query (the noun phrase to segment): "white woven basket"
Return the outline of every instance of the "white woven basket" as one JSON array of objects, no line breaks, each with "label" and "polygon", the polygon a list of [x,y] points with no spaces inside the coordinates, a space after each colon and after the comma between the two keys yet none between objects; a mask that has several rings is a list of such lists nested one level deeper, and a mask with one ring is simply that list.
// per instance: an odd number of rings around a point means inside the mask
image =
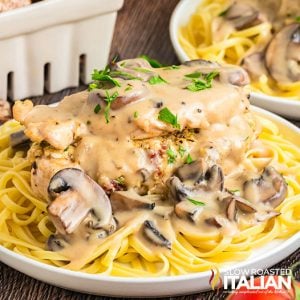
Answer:
[{"label": "white woven basket", "polygon": [[64,88],[78,85],[80,79],[85,83],[90,82],[90,75],[94,68],[102,68],[107,63],[117,12],[123,6],[123,0],[45,0],[26,7],[6,12],[0,14],[0,99],[20,99],[31,96],[42,95],[45,89],[50,93],[58,91]]}]

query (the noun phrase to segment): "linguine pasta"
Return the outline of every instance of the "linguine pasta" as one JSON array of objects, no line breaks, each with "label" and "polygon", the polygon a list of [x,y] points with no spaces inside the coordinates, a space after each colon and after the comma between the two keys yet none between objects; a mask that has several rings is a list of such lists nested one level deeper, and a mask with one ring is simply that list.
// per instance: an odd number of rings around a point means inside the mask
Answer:
[{"label": "linguine pasta", "polygon": [[[24,151],[14,151],[9,145],[9,135],[19,130],[23,127],[15,120],[9,121],[0,127],[0,245],[20,254],[41,262],[59,267],[95,274],[105,274],[114,276],[141,277],[184,274],[203,271],[219,267],[223,262],[244,260],[250,255],[252,250],[277,238],[287,238],[299,231],[300,227],[300,146],[293,143],[284,137],[275,123],[264,118],[259,118],[262,125],[258,146],[250,149],[247,154],[247,162],[249,170],[257,170],[267,161],[274,165],[284,177],[288,185],[288,196],[276,209],[281,215],[251,227],[240,228],[240,232],[232,236],[227,236],[218,231],[205,234],[192,234],[187,230],[176,230],[176,236],[171,250],[157,252],[139,242],[135,234],[146,219],[146,215],[138,214],[131,220],[114,233],[98,244],[88,253],[74,263],[69,263],[68,259],[58,252],[46,251],[45,243],[49,236],[55,232],[55,228],[48,219],[46,202],[34,196],[30,184],[30,164]],[[79,255],[74,248],[74,256]]]}]

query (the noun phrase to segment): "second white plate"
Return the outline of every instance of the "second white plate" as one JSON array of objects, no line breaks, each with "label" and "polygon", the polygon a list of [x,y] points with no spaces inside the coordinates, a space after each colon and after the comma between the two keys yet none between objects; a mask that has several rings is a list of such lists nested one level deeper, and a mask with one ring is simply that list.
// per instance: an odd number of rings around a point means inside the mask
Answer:
[{"label": "second white plate", "polygon": [[[177,5],[172,15],[170,22],[169,28],[171,40],[174,49],[180,61],[182,62],[190,60],[190,59],[181,46],[179,42],[178,36],[179,28],[183,25],[187,23],[191,15],[195,12],[196,8],[201,2],[203,0],[181,0]],[[250,100],[252,104],[263,108],[285,117],[293,119],[300,120],[300,94],[299,96],[299,100],[294,100],[277,97],[270,96],[262,93],[252,92]]]}]

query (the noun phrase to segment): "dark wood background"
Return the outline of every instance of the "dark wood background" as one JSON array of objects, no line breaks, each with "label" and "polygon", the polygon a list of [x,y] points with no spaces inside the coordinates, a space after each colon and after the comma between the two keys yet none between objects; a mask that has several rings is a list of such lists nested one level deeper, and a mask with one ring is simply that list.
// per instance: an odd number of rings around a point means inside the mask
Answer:
[{"label": "dark wood background", "polygon": [[[168,28],[170,16],[179,0],[125,0],[124,8],[119,12],[111,50],[111,58],[118,54],[122,58],[130,58],[135,57],[141,54],[146,54],[167,64],[174,64],[179,63],[177,59],[171,45]],[[83,294],[59,288],[40,282],[12,269],[4,264],[0,263],[0,300],[36,300],[49,300],[60,299],[65,300],[70,299],[74,300],[85,299],[89,300],[102,299],[112,299],[107,297],[100,297]],[[37,97],[33,99],[35,103],[41,103],[46,104],[55,102],[63,98],[64,96],[86,88],[83,84],[82,86],[65,90],[55,94],[47,94],[41,97]],[[186,299],[190,300],[194,299],[201,300],[213,299],[220,300],[225,299],[227,294],[220,290],[217,292],[208,292],[178,297],[164,298],[165,299]],[[298,250],[283,261],[278,264],[277,267],[287,268],[296,262],[300,260],[300,251]]]}]

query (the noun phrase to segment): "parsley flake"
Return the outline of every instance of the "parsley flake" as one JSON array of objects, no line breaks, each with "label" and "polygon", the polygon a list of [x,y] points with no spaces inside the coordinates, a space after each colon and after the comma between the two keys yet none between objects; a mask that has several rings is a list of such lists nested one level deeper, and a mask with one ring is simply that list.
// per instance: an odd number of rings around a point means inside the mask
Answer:
[{"label": "parsley flake", "polygon": [[[214,71],[207,74],[201,74],[202,76],[202,78],[192,78],[192,83],[187,86],[187,89],[193,92],[197,92],[198,91],[207,89],[212,87],[212,80],[220,73],[216,71]],[[187,74],[190,75],[196,76],[192,74]]]},{"label": "parsley flake", "polygon": [[153,76],[147,81],[152,85],[164,83],[166,83],[168,82],[164,80],[160,75],[155,75],[157,76]]},{"label": "parsley flake", "polygon": [[173,164],[176,160],[177,155],[176,154],[170,147],[166,152],[166,153],[168,157],[168,164]]},{"label": "parsley flake", "polygon": [[135,117],[133,118],[138,118],[139,115],[137,111],[135,111],[133,116]]},{"label": "parsley flake", "polygon": [[192,78],[198,78],[203,74],[199,72],[193,72],[195,73],[186,74],[185,77]]},{"label": "parsley flake", "polygon": [[124,176],[120,176],[116,178],[115,181],[116,182],[120,185],[125,185],[125,177]]},{"label": "parsley flake", "polygon": [[189,197],[186,199],[195,205],[198,206],[205,206],[205,203],[200,201],[195,200]]},{"label": "parsley flake", "polygon": [[94,113],[97,114],[100,112],[101,108],[100,104],[97,104],[94,109]]},{"label": "parsley flake", "polygon": [[189,153],[186,159],[186,163],[188,164],[191,164],[194,160],[192,158],[190,154]]},{"label": "parsley flake", "polygon": [[103,87],[105,83],[109,83],[113,85],[113,86],[117,86],[119,87],[121,86],[118,80],[114,79],[111,75],[111,71],[109,66],[106,66],[104,70],[100,70],[94,69],[94,70],[91,76],[92,76],[92,80],[95,80],[89,86],[89,91],[90,91],[96,88],[103,88]]},{"label": "parsley flake", "polygon": [[296,22],[299,22],[300,24],[300,16],[296,16],[298,17],[295,17]]},{"label": "parsley flake", "polygon": [[105,91],[106,93],[106,97],[104,99],[106,102],[107,103],[105,109],[104,108],[104,113],[106,121],[106,123],[109,123],[110,119],[110,111],[111,103],[119,96],[118,92],[116,92],[111,95],[110,96],[107,90]]},{"label": "parsley flake", "polygon": [[177,115],[175,115],[166,107],[162,109],[159,112],[158,118],[159,120],[172,125],[175,128],[180,129],[180,124],[178,122]]},{"label": "parsley flake", "polygon": [[154,68],[160,68],[165,66],[163,65],[158,61],[149,57],[150,56],[145,55],[141,55],[140,58],[142,58],[149,62],[150,65]]}]

